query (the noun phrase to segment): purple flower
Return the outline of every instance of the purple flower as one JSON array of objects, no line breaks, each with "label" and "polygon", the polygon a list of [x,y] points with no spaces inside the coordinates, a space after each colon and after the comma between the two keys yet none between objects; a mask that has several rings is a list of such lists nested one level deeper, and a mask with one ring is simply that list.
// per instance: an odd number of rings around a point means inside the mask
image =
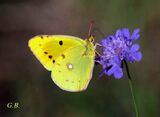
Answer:
[{"label": "purple flower", "polygon": [[142,55],[140,51],[139,50],[140,46],[138,44],[134,44],[132,43],[140,37],[139,31],[141,30],[139,29],[135,29],[131,35],[130,32],[128,28],[122,28],[124,29],[119,29],[117,30],[115,35],[108,36],[107,38],[103,39],[100,43],[102,46],[102,55],[99,57],[97,62],[98,62],[102,65],[103,69],[103,73],[104,73],[109,76],[113,74],[116,79],[118,79],[122,77],[123,75],[122,65],[122,61],[125,60],[129,62],[138,62],[142,59]]}]

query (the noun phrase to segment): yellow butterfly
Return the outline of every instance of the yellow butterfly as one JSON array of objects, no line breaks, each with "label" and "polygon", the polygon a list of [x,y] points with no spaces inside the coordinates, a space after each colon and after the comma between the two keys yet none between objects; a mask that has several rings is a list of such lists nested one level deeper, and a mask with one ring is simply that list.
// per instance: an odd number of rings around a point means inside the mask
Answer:
[{"label": "yellow butterfly", "polygon": [[94,65],[95,51],[93,41],[94,39],[91,35],[90,38],[84,40],[80,38],[72,36],[62,35],[42,35],[34,37],[33,38],[29,40],[29,46],[31,50],[44,67],[48,70],[51,71],[51,75],[52,79],[56,85],[60,87],[61,89],[72,92],[77,92],[82,91],[86,89],[92,77],[92,73]]}]

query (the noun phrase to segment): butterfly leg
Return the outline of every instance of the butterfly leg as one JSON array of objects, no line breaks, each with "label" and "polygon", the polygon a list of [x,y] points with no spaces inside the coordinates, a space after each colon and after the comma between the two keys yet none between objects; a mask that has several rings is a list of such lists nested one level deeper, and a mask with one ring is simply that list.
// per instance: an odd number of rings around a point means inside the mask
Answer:
[{"label": "butterfly leg", "polygon": [[102,47],[102,45],[98,43],[95,43],[94,47],[95,53],[99,56],[101,56],[101,54],[97,51],[96,50],[97,45],[98,46]]},{"label": "butterfly leg", "polygon": [[102,46],[102,45],[98,43],[95,43],[94,47],[95,51],[97,46],[103,47]]}]

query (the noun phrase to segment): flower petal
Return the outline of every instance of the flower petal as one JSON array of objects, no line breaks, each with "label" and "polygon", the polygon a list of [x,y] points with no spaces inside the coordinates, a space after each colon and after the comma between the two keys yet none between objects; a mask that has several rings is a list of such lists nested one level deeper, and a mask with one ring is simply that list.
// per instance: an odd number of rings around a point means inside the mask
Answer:
[{"label": "flower petal", "polygon": [[138,28],[134,30],[131,37],[132,40],[136,40],[141,36],[139,35],[140,29],[139,28]]},{"label": "flower petal", "polygon": [[130,39],[129,38],[126,42],[127,45],[130,46],[131,46],[133,41]]},{"label": "flower petal", "polygon": [[116,67],[118,66],[113,66],[107,71],[107,75],[109,75],[109,76],[113,74],[117,68]]},{"label": "flower petal", "polygon": [[103,39],[100,43],[104,46],[105,45],[109,42],[108,41],[107,39]]},{"label": "flower petal", "polygon": [[124,28],[123,30],[122,28],[123,34],[124,37],[125,35],[126,39],[130,39],[130,33],[128,28]]},{"label": "flower petal", "polygon": [[122,30],[117,30],[115,35],[117,39],[118,38],[123,36],[123,35],[121,31]]},{"label": "flower petal", "polygon": [[104,73],[106,74],[106,69],[104,69],[99,73],[98,78],[101,78]]},{"label": "flower petal", "polygon": [[122,69],[118,66],[114,72],[114,76],[116,79],[120,79],[123,75],[123,73]]},{"label": "flower petal", "polygon": [[115,39],[114,36],[112,36],[112,35],[107,38],[107,39],[111,41]]},{"label": "flower petal", "polygon": [[132,57],[133,57],[135,61],[139,62],[142,58],[142,53],[141,52],[137,52],[135,53],[134,53]]},{"label": "flower petal", "polygon": [[132,46],[130,50],[131,52],[135,52],[139,50],[140,47],[139,44],[136,44],[132,45]]}]

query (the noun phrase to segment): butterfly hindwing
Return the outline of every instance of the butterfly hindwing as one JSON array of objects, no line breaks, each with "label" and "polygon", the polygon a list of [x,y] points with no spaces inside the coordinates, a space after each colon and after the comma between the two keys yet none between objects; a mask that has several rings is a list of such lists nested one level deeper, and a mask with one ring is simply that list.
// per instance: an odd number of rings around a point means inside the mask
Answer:
[{"label": "butterfly hindwing", "polygon": [[85,46],[80,45],[69,49],[63,53],[57,59],[55,63],[54,70],[53,68],[52,74],[52,78],[53,80],[61,89],[74,92],[79,91],[85,90],[91,78],[93,66],[94,66],[94,60],[93,62],[94,56],[86,56],[84,53],[86,50]]}]

